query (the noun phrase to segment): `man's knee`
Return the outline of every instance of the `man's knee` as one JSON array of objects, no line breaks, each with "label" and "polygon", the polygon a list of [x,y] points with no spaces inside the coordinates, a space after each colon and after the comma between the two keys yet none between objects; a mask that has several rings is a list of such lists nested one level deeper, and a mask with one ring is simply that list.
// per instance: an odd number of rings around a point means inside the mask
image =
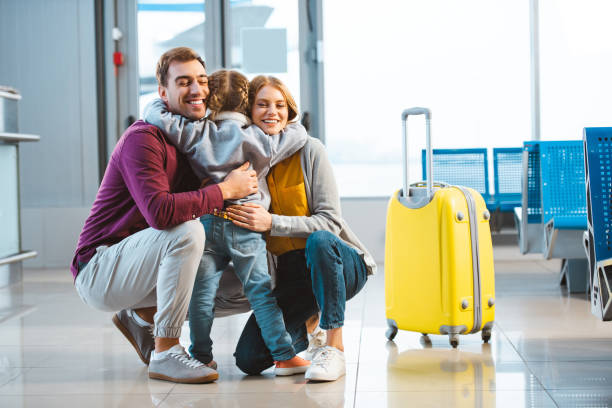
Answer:
[{"label": "man's knee", "polygon": [[179,224],[173,228],[178,234],[202,241],[204,240],[204,229],[202,223],[198,219],[194,220],[190,220],[183,223]]},{"label": "man's knee", "polygon": [[178,238],[179,242],[183,244],[188,245],[196,251],[203,253],[205,238],[205,234],[203,226],[199,220],[190,220],[172,228],[169,232]]},{"label": "man's knee", "polygon": [[167,231],[169,235],[169,246],[166,253],[166,257],[179,265],[190,266],[188,267],[181,267],[181,281],[189,282],[192,287],[196,276],[199,264],[204,252],[205,235],[203,227],[199,220],[192,220],[178,225]]}]

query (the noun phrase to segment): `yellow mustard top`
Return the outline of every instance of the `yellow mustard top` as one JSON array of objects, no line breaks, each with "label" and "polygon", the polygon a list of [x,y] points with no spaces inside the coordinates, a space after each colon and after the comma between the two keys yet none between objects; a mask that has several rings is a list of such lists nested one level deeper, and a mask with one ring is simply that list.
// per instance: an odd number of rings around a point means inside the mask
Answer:
[{"label": "yellow mustard top", "polygon": [[[301,151],[298,152],[279,163],[274,166],[267,176],[267,181],[271,197],[271,202],[269,212],[275,214],[286,216],[311,216],[307,200],[301,162]],[[305,248],[306,242],[306,238],[301,238],[274,236],[267,235],[267,249],[272,253],[278,256],[288,251]]]}]

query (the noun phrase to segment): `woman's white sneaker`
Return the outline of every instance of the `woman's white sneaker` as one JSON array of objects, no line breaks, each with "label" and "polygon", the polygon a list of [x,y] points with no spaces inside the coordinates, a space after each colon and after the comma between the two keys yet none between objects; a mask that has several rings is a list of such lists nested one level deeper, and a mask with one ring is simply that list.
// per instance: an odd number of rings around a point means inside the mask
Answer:
[{"label": "woman's white sneaker", "polygon": [[312,334],[308,333],[308,338],[309,342],[308,347],[304,354],[304,359],[312,361],[317,351],[322,347],[326,346],[327,336],[326,331],[317,326],[315,330],[314,330]]},{"label": "woman's white sneaker", "polygon": [[344,353],[336,348],[329,346],[324,346],[326,347],[319,348],[312,361],[310,368],[306,371],[305,376],[306,379],[317,381],[334,381],[346,374],[346,367]]}]

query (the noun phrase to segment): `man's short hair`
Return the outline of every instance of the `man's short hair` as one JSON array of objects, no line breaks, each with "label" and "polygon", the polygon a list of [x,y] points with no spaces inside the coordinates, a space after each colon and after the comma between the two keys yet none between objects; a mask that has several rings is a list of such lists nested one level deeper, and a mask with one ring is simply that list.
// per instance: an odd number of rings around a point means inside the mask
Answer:
[{"label": "man's short hair", "polygon": [[159,85],[163,86],[167,86],[168,76],[168,70],[171,63],[175,61],[184,62],[195,60],[199,61],[206,70],[205,61],[192,49],[188,47],[176,47],[164,53],[160,58],[157,64],[156,71],[156,77]]}]

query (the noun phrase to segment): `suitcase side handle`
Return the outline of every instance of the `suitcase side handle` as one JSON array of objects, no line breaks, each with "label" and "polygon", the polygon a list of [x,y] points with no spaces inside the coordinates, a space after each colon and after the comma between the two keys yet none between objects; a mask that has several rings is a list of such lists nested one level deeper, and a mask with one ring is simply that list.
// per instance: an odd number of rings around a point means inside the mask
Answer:
[{"label": "suitcase side handle", "polygon": [[425,115],[426,125],[426,173],[427,195],[429,200],[433,195],[433,179],[431,137],[431,111],[427,108],[416,107],[407,109],[402,112],[403,148],[402,150],[403,154],[403,196],[407,198],[409,193],[408,157],[407,122],[409,116],[420,115]]}]

